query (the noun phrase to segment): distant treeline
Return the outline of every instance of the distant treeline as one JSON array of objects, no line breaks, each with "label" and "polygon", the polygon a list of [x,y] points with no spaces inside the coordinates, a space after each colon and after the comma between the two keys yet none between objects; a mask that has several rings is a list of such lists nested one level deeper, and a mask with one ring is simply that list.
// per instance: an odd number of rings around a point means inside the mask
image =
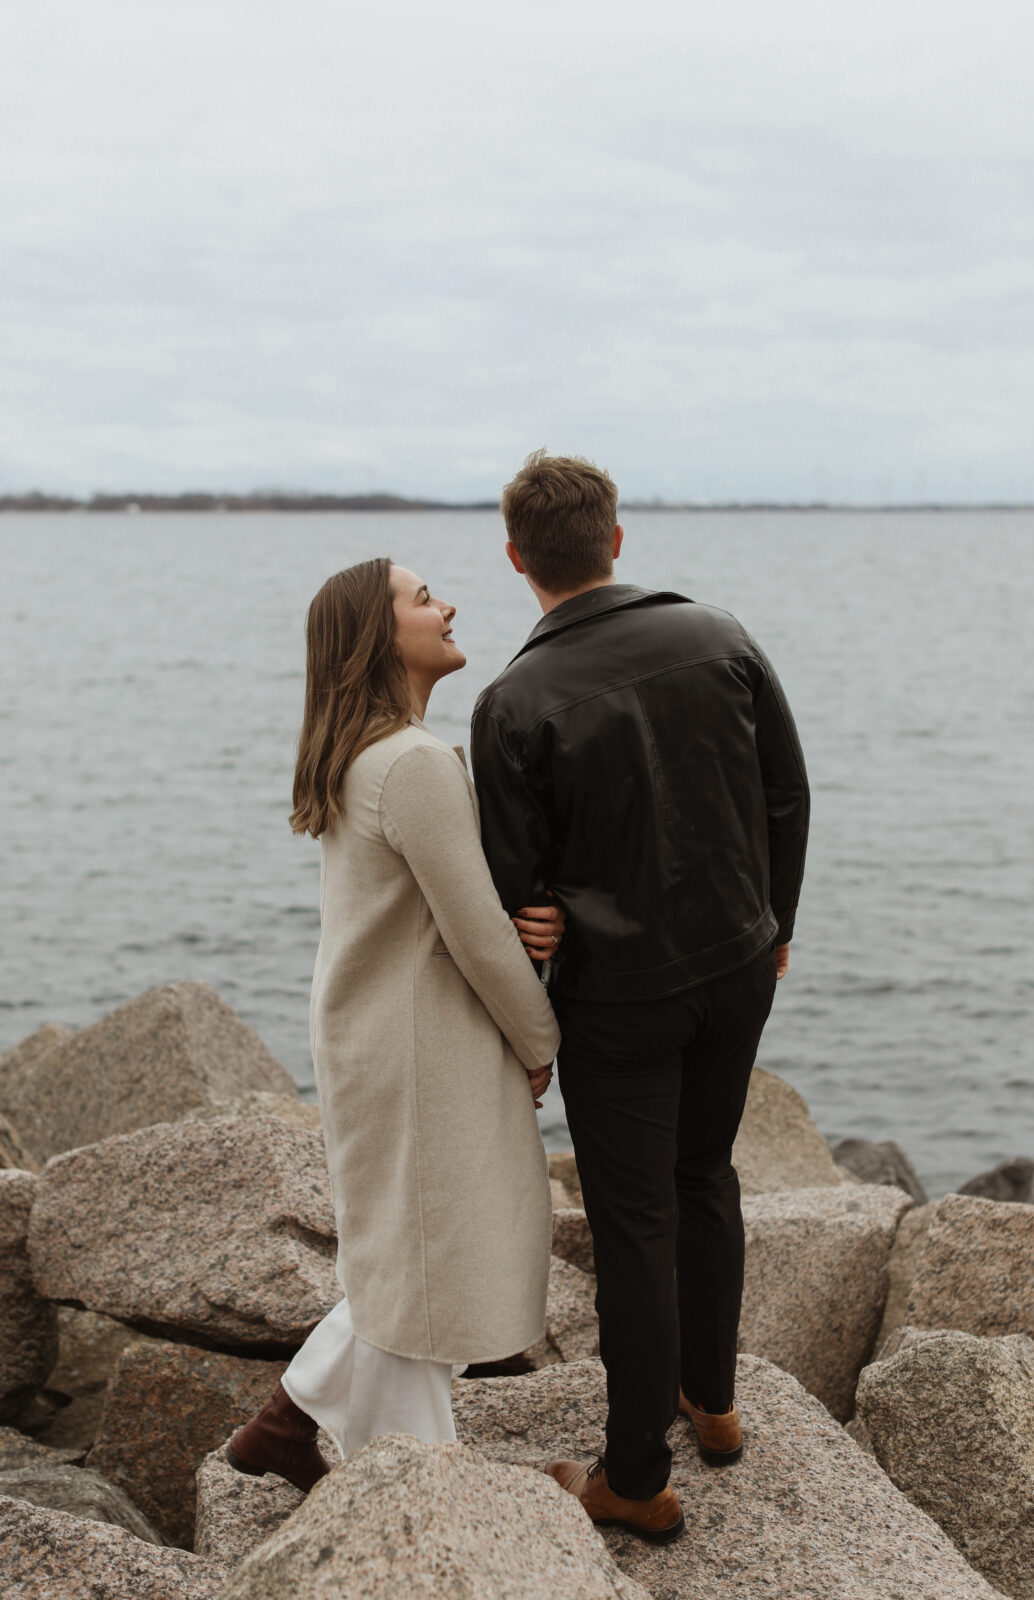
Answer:
[{"label": "distant treeline", "polygon": [[[125,513],[184,512],[276,512],[497,511],[498,501],[450,502],[409,498],[387,493],[348,496],[271,490],[242,495],[201,492],[156,495],[143,493],[95,494],[86,499],[32,492],[20,495],[0,495],[0,512],[121,512]],[[666,512],[870,512],[1013,511],[1034,509],[1028,502],[990,502],[986,503],[934,502],[847,504],[822,501],[800,502],[758,501],[704,502],[671,502],[655,499],[620,502],[621,512],[661,511]]]},{"label": "distant treeline", "polygon": [[201,492],[156,495],[143,493],[97,494],[85,499],[46,494],[35,491],[26,494],[0,496],[0,511],[169,512],[274,512],[480,510],[498,508],[495,501],[456,503],[411,499],[387,493],[344,496],[329,494],[265,491],[243,495]]}]

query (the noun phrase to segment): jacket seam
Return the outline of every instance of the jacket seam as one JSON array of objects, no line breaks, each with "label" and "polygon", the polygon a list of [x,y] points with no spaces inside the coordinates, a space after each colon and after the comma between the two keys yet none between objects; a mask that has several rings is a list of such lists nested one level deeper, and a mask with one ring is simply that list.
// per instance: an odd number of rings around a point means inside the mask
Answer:
[{"label": "jacket seam", "polygon": [[661,796],[670,844],[678,871],[681,877],[683,864],[678,842],[668,788],[660,761],[653,728],[642,701],[638,680],[633,684],[640,713],[649,743],[654,779]]},{"label": "jacket seam", "polygon": [[[604,697],[619,690],[632,688],[637,690],[639,685],[687,668],[707,664],[714,661],[748,659],[764,670],[758,657],[748,650],[737,651],[721,650],[706,655],[683,659],[646,673],[640,673],[553,705],[539,717],[527,723],[525,733],[531,733],[555,715],[581,704]],[[500,714],[482,707],[479,714],[489,717],[499,725],[520,736],[518,730]],[[480,711],[476,706],[475,715]]]},{"label": "jacket seam", "polygon": [[417,1009],[416,981],[417,977],[416,945],[417,941],[414,936],[412,951],[411,1063],[411,1072],[417,1205],[419,1222],[422,1270],[422,1292],[427,1340],[428,1358],[433,1359],[434,1344],[431,1323],[431,1315],[428,1282],[427,1245],[423,1205],[423,1195],[419,1107],[418,1103],[416,1027]]}]

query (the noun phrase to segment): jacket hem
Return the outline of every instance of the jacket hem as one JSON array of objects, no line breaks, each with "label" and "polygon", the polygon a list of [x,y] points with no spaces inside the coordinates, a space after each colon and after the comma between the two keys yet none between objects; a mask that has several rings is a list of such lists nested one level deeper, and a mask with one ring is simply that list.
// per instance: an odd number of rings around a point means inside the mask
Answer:
[{"label": "jacket hem", "polygon": [[661,999],[726,975],[749,963],[773,943],[778,933],[778,925],[772,909],[767,909],[749,929],[731,939],[657,968],[638,971],[612,972],[589,968],[572,975],[568,966],[559,969],[550,993],[559,1002],[588,1000],[602,1003]]}]

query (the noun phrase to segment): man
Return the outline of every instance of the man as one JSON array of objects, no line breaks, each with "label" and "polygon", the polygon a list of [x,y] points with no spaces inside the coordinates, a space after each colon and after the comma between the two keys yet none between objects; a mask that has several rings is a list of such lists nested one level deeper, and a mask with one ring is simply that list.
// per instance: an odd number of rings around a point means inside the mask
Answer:
[{"label": "man", "polygon": [[533,589],[544,614],[520,652],[481,697],[474,712],[471,744],[486,853],[502,902],[513,913],[551,891],[567,913],[567,936],[550,973],[550,992],[562,1030],[558,1072],[594,1244],[601,1356],[606,1369],[609,1410],[604,1453],[593,1466],[555,1461],[548,1470],[600,1522],[616,1522],[657,1543],[676,1537],[685,1525],[679,1501],[668,1485],[671,1455],[665,1436],[678,1411],[690,1419],[706,1462],[727,1465],[743,1453],[733,1387],[745,1247],[738,1184],[730,1156],[776,980],[786,972],[804,861],[809,800],[803,759],[792,718],[771,665],[734,617],[677,595],[615,584],[613,565],[623,540],[614,481],[588,461],[533,454],[503,492],[508,558]]}]

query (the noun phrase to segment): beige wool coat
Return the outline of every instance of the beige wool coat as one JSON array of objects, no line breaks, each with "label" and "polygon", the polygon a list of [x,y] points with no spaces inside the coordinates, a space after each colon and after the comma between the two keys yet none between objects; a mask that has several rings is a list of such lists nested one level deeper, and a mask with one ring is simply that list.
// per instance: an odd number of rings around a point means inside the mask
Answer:
[{"label": "beige wool coat", "polygon": [[483,853],[473,784],[459,755],[414,721],[361,753],[345,774],[344,813],[321,838],[321,936],[312,990],[311,1040],[339,1237],[337,1269],[358,1335],[370,1344],[407,1357],[458,1363],[499,1359],[535,1343],[543,1335],[551,1233],[548,1169],[525,1070],[552,1062],[560,1037],[548,999],[494,888]]}]

